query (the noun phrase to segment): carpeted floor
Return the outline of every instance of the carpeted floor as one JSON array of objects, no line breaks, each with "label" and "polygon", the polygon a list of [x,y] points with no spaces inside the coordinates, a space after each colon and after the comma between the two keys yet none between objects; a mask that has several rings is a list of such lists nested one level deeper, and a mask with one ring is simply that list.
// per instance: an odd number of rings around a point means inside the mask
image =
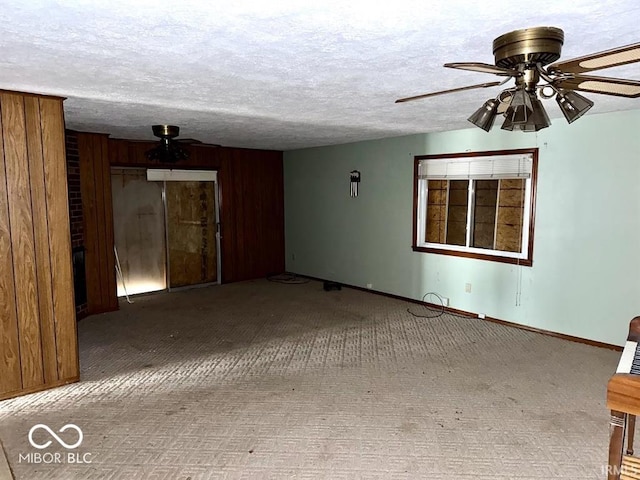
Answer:
[{"label": "carpeted floor", "polygon": [[[135,298],[135,305],[121,304],[120,312],[90,317],[79,323],[82,382],[0,403],[0,437],[17,480],[58,479],[334,479],[602,479],[608,443],[608,413],[605,406],[606,384],[621,354],[481,321],[447,314],[435,319],[414,318],[406,309],[420,311],[420,306],[355,290],[324,292],[319,282],[289,286],[262,280]],[[74,450],[66,450],[41,428],[32,435],[37,445],[53,440],[47,449],[37,450],[28,443],[29,429],[40,422],[56,432],[69,422],[83,429],[83,443]],[[33,452],[61,454],[61,463],[30,463]],[[76,431],[56,433],[68,444],[78,439]]]}]

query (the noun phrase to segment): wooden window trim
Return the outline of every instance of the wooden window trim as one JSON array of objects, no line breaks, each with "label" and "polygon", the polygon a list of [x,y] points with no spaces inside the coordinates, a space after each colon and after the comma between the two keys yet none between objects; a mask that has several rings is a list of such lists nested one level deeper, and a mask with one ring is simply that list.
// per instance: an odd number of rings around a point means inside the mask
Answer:
[{"label": "wooden window trim", "polygon": [[[412,249],[415,252],[431,253],[490,261],[527,266],[533,266],[534,236],[535,224],[538,166],[538,148],[530,148],[526,149],[520,149],[468,152],[431,155],[418,155],[414,157],[413,192],[413,226]],[[509,155],[514,154],[532,154],[532,161],[530,207],[529,233],[526,259],[508,257],[491,254],[483,254],[475,252],[449,250],[445,248],[422,247],[417,245],[418,225],[418,165],[421,160],[452,158],[458,158],[482,156]]]}]

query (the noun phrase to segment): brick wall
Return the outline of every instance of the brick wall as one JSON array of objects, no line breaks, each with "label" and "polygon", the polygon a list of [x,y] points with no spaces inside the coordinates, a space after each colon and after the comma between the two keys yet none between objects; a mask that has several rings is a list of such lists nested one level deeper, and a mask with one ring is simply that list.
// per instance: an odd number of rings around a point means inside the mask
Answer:
[{"label": "brick wall", "polygon": [[68,180],[69,202],[70,220],[72,248],[78,247],[84,244],[83,218],[80,179],[80,174],[79,159],[76,133],[71,131],[66,131],[66,138],[67,174]]},{"label": "brick wall", "polygon": [[[66,149],[67,169],[69,204],[71,241],[72,248],[75,248],[84,246],[84,234],[82,202],[80,179],[80,167],[76,132],[67,130],[65,135],[66,139]],[[76,315],[78,319],[85,317],[87,313],[87,303],[76,306]]]}]

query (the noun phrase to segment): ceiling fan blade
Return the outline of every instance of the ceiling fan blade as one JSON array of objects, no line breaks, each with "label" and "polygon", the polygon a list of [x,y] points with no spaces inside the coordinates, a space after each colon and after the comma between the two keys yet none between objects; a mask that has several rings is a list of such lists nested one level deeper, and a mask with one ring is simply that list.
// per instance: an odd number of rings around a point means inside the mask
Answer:
[{"label": "ceiling fan blade", "polygon": [[490,73],[498,75],[507,76],[521,76],[521,73],[516,70],[513,70],[489,64],[478,62],[460,62],[458,63],[448,63],[444,64],[444,67],[451,68],[474,71],[479,72],[486,73]]},{"label": "ceiling fan blade", "polygon": [[628,45],[616,48],[556,63],[548,67],[549,71],[554,72],[559,71],[565,73],[581,73],[632,63],[640,61],[640,43]]},{"label": "ceiling fan blade", "polygon": [[410,97],[402,98],[395,101],[395,103],[399,103],[411,101],[430,97],[434,96],[439,95],[458,92],[467,90],[490,87],[499,85],[503,82],[495,81],[496,82],[491,82],[462,87],[419,95]]},{"label": "ceiling fan blade", "polygon": [[583,75],[576,75],[572,78],[559,80],[553,84],[564,89],[585,91],[602,94],[632,98],[636,98],[640,97],[640,81],[627,79],[621,79],[606,77]]}]

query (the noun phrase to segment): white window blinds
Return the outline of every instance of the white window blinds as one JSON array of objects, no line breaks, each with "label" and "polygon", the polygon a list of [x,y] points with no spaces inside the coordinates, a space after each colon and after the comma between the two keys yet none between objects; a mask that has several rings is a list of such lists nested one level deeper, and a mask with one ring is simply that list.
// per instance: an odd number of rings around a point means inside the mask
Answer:
[{"label": "white window blinds", "polygon": [[418,175],[420,179],[446,179],[450,180],[461,179],[495,179],[518,178],[530,178],[533,165],[533,154],[525,154],[501,155],[488,156],[426,159],[419,160],[418,169]]}]

